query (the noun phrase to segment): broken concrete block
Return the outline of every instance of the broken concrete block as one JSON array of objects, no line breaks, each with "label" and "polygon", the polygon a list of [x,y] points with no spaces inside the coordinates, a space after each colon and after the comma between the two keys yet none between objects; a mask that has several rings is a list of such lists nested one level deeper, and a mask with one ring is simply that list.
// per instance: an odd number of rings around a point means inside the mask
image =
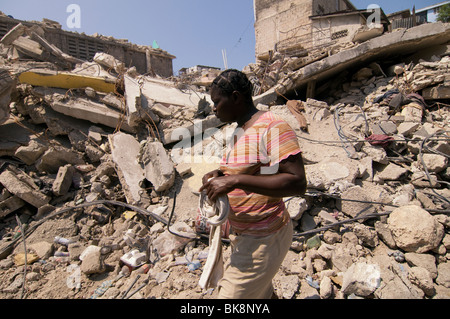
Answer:
[{"label": "broken concrete block", "polygon": [[173,115],[172,114],[171,110],[167,107],[159,103],[155,103],[152,107],[151,109],[155,114],[164,119],[169,118]]},{"label": "broken concrete block", "polygon": [[425,100],[435,100],[446,99],[450,99],[450,83],[447,82],[446,84],[436,86],[436,87],[427,88],[423,90],[422,95],[423,96]]},{"label": "broken concrete block", "polygon": [[397,133],[397,126],[394,122],[390,121],[383,121],[381,122],[376,124],[371,127],[372,134],[379,135],[389,135],[389,136]]},{"label": "broken concrete block", "polygon": [[140,84],[134,79],[129,76],[125,75],[124,78],[125,93],[125,97],[127,113],[127,120],[129,125],[133,127],[133,126],[137,126],[141,119],[142,101],[142,97]]},{"label": "broken concrete block", "polygon": [[0,41],[3,45],[8,46],[12,44],[17,38],[23,35],[26,29],[26,28],[21,22],[14,27],[7,33],[6,33]]},{"label": "broken concrete block", "polygon": [[397,127],[398,133],[406,137],[408,137],[410,136],[419,128],[420,124],[421,123],[407,122],[403,122]]},{"label": "broken concrete block", "polygon": [[371,214],[375,212],[375,206],[369,203],[371,201],[371,197],[369,193],[363,188],[359,186],[355,186],[342,193],[341,197],[342,199],[337,202],[337,207],[345,214],[353,218]]},{"label": "broken concrete block", "polygon": [[403,107],[403,111],[402,109],[401,115],[405,117],[405,121],[408,122],[412,122],[421,123],[423,115],[423,109],[421,105],[417,103],[413,102],[404,106]]},{"label": "broken concrete block", "polygon": [[331,113],[329,109],[329,105],[325,102],[316,100],[309,97],[304,105],[306,114],[310,114],[313,115],[314,120],[317,121],[321,121],[331,115]]},{"label": "broken concrete block", "polygon": [[365,25],[359,28],[355,33],[353,37],[353,42],[364,42],[366,41],[382,35],[384,32],[384,26],[380,24],[373,24],[369,26]]},{"label": "broken concrete block", "polygon": [[15,81],[13,77],[9,74],[8,70],[0,69],[0,124],[4,123],[8,118],[9,120],[10,109],[11,93],[15,85]]},{"label": "broken concrete block", "polygon": [[124,104],[125,102],[114,94],[115,93],[108,93],[107,95],[101,98],[100,97],[100,102],[112,107],[119,111],[123,111],[125,108]]},{"label": "broken concrete block", "polygon": [[43,56],[44,52],[42,48],[38,42],[32,40],[28,37],[21,36],[14,40],[12,44],[21,52],[33,58],[35,58],[39,59]]},{"label": "broken concrete block", "polygon": [[10,196],[10,197],[1,201],[0,202],[0,218],[2,218],[22,207],[26,204],[23,200],[16,196]]},{"label": "broken concrete block", "polygon": [[94,163],[99,162],[104,154],[104,152],[100,149],[97,147],[91,145],[87,145],[85,150],[86,154],[89,158],[92,163]]},{"label": "broken concrete block", "polygon": [[424,268],[420,267],[411,267],[409,270],[408,277],[411,281],[414,284],[424,291],[425,295],[429,296],[433,296],[435,293],[435,287],[434,289],[433,279],[429,271]]},{"label": "broken concrete block", "polygon": [[17,123],[13,122],[8,122],[0,126],[0,156],[14,156],[14,155],[18,148],[29,143],[30,139],[30,131],[27,130],[27,128],[22,126]]},{"label": "broken concrete block", "polygon": [[162,143],[158,142],[150,142],[144,144],[141,152],[140,161],[143,166],[145,178],[153,184],[155,191],[159,192],[164,191],[173,186],[175,178],[175,172],[174,165],[167,153]]},{"label": "broken concrete block", "polygon": [[325,161],[320,163],[311,165],[306,165],[305,170],[308,177],[308,188],[312,188],[320,190],[326,190],[339,181],[346,181],[353,184],[356,178],[359,174],[359,168],[357,165],[350,162],[344,164],[332,161]]},{"label": "broken concrete block", "polygon": [[380,267],[376,264],[368,264],[363,262],[361,263],[355,263],[351,265],[345,273],[343,279],[343,284],[341,289],[343,293],[347,295],[354,294],[358,296],[367,296],[374,292],[381,284],[381,276]]},{"label": "broken concrete block", "polygon": [[428,171],[431,172],[438,173],[448,168],[448,158],[444,156],[437,154],[429,154],[427,153],[422,155],[422,158],[424,163],[427,168]]},{"label": "broken concrete block", "polygon": [[116,71],[118,73],[124,72],[125,71],[125,67],[124,63],[118,60],[113,56],[103,52],[100,52],[96,53],[93,59],[95,62],[107,68],[108,69],[112,69]]},{"label": "broken concrete block", "polygon": [[39,257],[41,259],[47,259],[52,256],[51,255],[53,252],[53,248],[54,250],[53,244],[44,241],[40,242],[34,243],[30,245],[30,249],[34,251]]},{"label": "broken concrete block", "polygon": [[70,187],[72,184],[72,180],[75,169],[72,165],[69,164],[59,168],[58,173],[55,180],[53,184],[52,190],[55,195],[58,196],[65,195],[68,191]]},{"label": "broken concrete block", "polygon": [[60,167],[67,164],[78,165],[86,164],[83,159],[82,154],[63,147],[52,147],[46,151],[36,163],[36,167],[40,172],[57,173]]},{"label": "broken concrete block", "polygon": [[377,176],[375,177],[382,181],[389,181],[398,180],[404,175],[410,171],[398,165],[391,163],[389,163],[382,171],[375,175]]},{"label": "broken concrete block", "polygon": [[48,146],[43,143],[38,139],[34,139],[30,141],[30,143],[26,146],[22,146],[17,149],[14,155],[15,156],[21,160],[26,164],[29,165],[33,165],[39,158],[39,157],[47,151],[48,147]]},{"label": "broken concrete block", "polygon": [[95,127],[91,127],[89,130],[88,136],[89,138],[90,139],[96,143],[99,144],[102,142],[102,136],[100,132],[96,131]]},{"label": "broken concrete block", "polygon": [[11,193],[37,208],[42,206],[48,204],[51,198],[45,195],[39,191],[39,189],[30,177],[25,174],[25,173],[13,170],[7,169],[2,173],[0,175],[0,183]]},{"label": "broken concrete block", "polygon": [[131,135],[119,132],[113,135],[109,135],[109,140],[113,162],[116,164],[116,170],[127,200],[129,204],[141,201],[141,192],[145,190],[140,185],[145,178],[144,171],[138,161],[138,158],[140,150],[140,143]]},{"label": "broken concrete block", "polygon": [[100,250],[96,250],[88,254],[83,258],[80,269],[85,275],[90,275],[94,274],[103,273],[106,269],[106,268],[102,259],[101,255]]},{"label": "broken concrete block", "polygon": [[438,222],[436,218],[420,207],[415,205],[410,205],[397,208],[388,216],[388,226],[398,247],[408,252],[424,253],[437,247],[438,247],[444,235],[444,226]]}]

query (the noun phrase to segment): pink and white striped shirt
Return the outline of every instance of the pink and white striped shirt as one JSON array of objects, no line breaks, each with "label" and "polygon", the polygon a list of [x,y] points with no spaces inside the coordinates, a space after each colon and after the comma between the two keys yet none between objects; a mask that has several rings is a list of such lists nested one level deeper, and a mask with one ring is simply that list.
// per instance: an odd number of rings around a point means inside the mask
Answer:
[{"label": "pink and white striped shirt", "polygon": [[[225,175],[244,174],[255,175],[276,174],[278,170],[278,164],[290,156],[301,152],[296,135],[289,124],[271,112],[264,112],[251,127],[244,131],[238,128],[233,138],[236,143],[228,143],[229,147],[223,157],[220,168]],[[280,229],[288,222],[290,217],[286,210],[282,198],[272,197],[245,191],[241,189],[236,189],[228,194],[231,210],[229,217],[229,221],[235,233],[256,236],[266,236],[272,234]]]}]

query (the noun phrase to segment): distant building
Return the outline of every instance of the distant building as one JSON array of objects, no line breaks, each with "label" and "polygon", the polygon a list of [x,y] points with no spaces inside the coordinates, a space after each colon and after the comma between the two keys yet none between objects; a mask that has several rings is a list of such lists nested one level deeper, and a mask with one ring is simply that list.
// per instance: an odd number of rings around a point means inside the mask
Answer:
[{"label": "distant building", "polygon": [[445,1],[420,9],[416,9],[412,11],[410,9],[406,9],[398,12],[392,13],[387,16],[391,23],[391,31],[399,28],[409,28],[423,24],[428,23],[432,23],[437,22],[439,8],[446,4],[450,4],[450,1]]},{"label": "distant building", "polygon": [[[366,25],[372,12],[367,10],[358,10],[349,0],[254,0],[255,22],[255,36],[256,40],[255,55],[258,60],[268,60],[271,52],[276,51],[290,55],[307,55],[309,51],[339,43],[343,43],[351,41],[360,28]],[[381,9],[381,25],[390,23]]]},{"label": "distant building", "polygon": [[445,1],[417,10],[416,11],[416,15],[425,19],[425,21],[430,23],[437,22],[437,19],[439,10],[443,5],[450,4],[450,1]]},{"label": "distant building", "polygon": [[181,75],[190,74],[207,72],[214,71],[220,71],[221,69],[217,67],[206,66],[202,65],[198,65],[188,68],[183,68],[179,70],[179,74]]},{"label": "distant building", "polygon": [[87,61],[91,61],[97,52],[104,52],[109,54],[124,63],[126,67],[130,67],[134,66],[140,74],[147,74],[158,75],[162,77],[171,77],[173,74],[173,64],[172,62],[175,57],[165,51],[147,46],[138,45],[130,43],[126,40],[120,40],[109,37],[99,35],[89,36],[83,33],[72,32],[63,30],[58,22],[46,19],[41,22],[31,21],[23,21],[15,19],[5,15],[0,15],[0,38],[2,38],[7,32],[20,23],[28,27],[39,28],[44,34],[44,38],[50,43],[54,45],[64,52],[79,59]]}]

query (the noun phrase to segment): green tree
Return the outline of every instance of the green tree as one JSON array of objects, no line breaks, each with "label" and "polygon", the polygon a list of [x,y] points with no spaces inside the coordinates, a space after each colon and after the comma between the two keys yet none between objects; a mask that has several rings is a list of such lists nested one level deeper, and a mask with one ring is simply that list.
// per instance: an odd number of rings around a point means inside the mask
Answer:
[{"label": "green tree", "polygon": [[447,23],[450,22],[450,4],[446,4],[439,8],[439,10],[437,20],[443,22]]}]

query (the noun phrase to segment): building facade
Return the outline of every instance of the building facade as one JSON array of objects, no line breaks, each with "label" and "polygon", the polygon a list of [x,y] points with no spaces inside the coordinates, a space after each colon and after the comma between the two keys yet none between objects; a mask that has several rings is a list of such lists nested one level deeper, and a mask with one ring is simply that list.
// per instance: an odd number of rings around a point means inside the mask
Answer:
[{"label": "building facade", "polygon": [[275,0],[254,0],[255,28],[256,47],[255,52],[257,58],[263,60],[267,60],[270,51],[290,52],[292,54],[301,54],[302,50],[307,50],[315,46],[314,39],[323,39],[323,29],[318,29],[312,24],[311,16],[321,16],[339,12],[344,12],[357,10],[350,1],[344,0]]},{"label": "building facade", "polygon": [[443,6],[443,5],[450,4],[450,1],[445,1],[417,10],[416,11],[416,15],[423,18],[425,21],[430,23],[437,22],[438,15],[439,11],[439,8]]},{"label": "building facade", "polygon": [[130,43],[125,40],[116,40],[111,37],[97,36],[90,36],[83,34],[62,30],[59,23],[46,19],[41,22],[22,21],[6,16],[0,16],[0,39],[10,30],[20,23],[28,27],[40,27],[45,33],[44,37],[50,43],[54,45],[64,52],[80,60],[91,61],[97,52],[102,52],[107,53],[124,63],[126,67],[130,67],[134,66],[140,74],[149,74],[158,75],[165,78],[169,77],[173,75],[173,62],[174,56],[160,49],[155,49],[150,46],[143,46]]}]

